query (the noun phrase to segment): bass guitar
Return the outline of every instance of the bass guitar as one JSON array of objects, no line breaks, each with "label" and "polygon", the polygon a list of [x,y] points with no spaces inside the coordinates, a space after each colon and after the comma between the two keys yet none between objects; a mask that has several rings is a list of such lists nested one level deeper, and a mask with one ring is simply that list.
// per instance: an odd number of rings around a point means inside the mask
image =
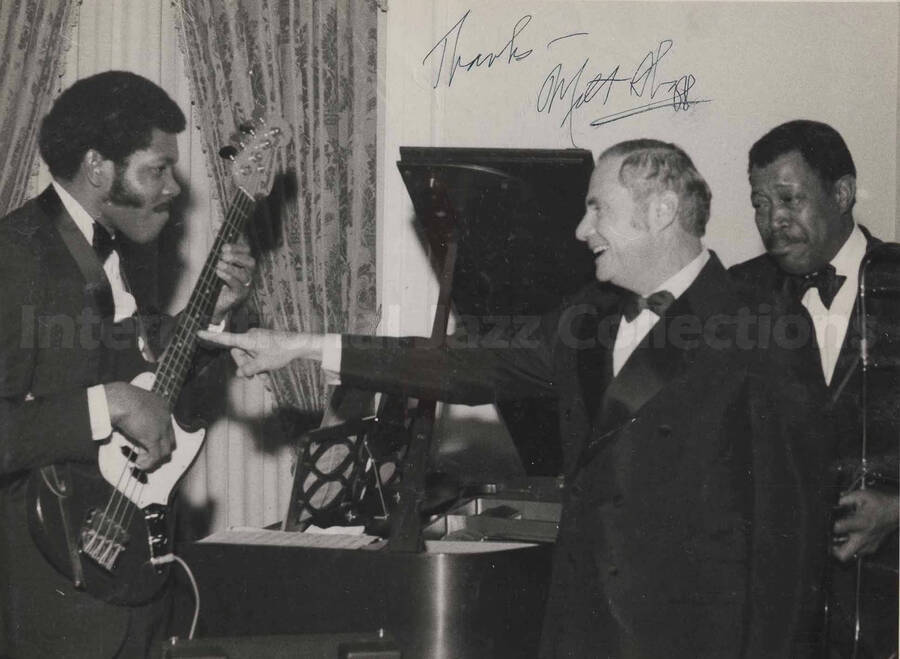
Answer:
[{"label": "bass guitar", "polygon": [[[49,562],[79,588],[104,601],[124,605],[135,605],[151,601],[165,585],[172,556],[170,544],[174,521],[169,505],[173,492],[198,455],[205,437],[205,429],[188,432],[172,417],[175,445],[169,461],[150,472],[141,470],[134,463],[138,449],[126,436],[116,432],[100,446],[97,466],[59,464],[34,470],[28,482],[29,526],[33,540]],[[284,120],[269,120],[248,125],[245,146],[232,154],[235,195],[184,311],[179,315],[174,333],[154,371],[140,374],[131,383],[160,395],[173,409],[187,377],[197,345],[196,330],[208,326],[222,283],[214,271],[224,245],[239,238],[258,197],[268,194],[273,180],[278,149],[290,140],[290,131]]]}]

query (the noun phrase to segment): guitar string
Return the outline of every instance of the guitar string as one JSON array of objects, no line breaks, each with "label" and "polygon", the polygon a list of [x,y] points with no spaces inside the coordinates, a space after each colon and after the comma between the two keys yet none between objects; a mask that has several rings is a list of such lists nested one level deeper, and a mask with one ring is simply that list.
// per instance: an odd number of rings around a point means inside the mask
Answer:
[{"label": "guitar string", "polygon": [[[112,527],[113,534],[104,556],[104,562],[114,561],[115,556],[110,557],[110,553],[114,551],[123,544],[124,537],[129,524],[137,507],[133,500],[139,501],[143,485],[133,474],[129,474],[128,484],[123,492],[116,510],[113,514],[114,523]],[[129,522],[125,521],[125,517],[129,517]]]},{"label": "guitar string", "polygon": [[191,320],[198,322],[196,318],[200,311],[196,307],[203,305],[207,306],[211,301],[208,297],[208,289],[216,281],[215,264],[219,258],[224,244],[234,239],[241,229],[244,222],[249,216],[249,211],[253,202],[245,193],[238,193],[238,198],[233,204],[234,211],[224,225],[215,241],[213,250],[207,261],[207,266],[201,274],[197,289],[198,293],[190,300],[186,311]]},{"label": "guitar string", "polygon": [[124,535],[126,529],[130,528],[131,524],[138,509],[139,502],[141,502],[143,493],[146,484],[136,479],[135,480],[137,481],[136,490],[132,498],[131,505],[126,505],[127,512],[121,526]]},{"label": "guitar string", "polygon": [[127,477],[127,470],[123,470],[120,474],[116,484],[99,521],[94,528],[95,532],[85,550],[92,555],[97,551],[96,547],[97,543],[102,543],[103,527],[104,520],[109,520],[110,510],[120,494],[123,479]]},{"label": "guitar string", "polygon": [[124,504],[127,505],[128,501],[127,496],[133,478],[127,478],[124,491],[118,492],[114,496],[116,503],[115,507],[109,518],[108,531],[103,535],[106,541],[106,545],[103,551],[103,564],[109,560],[109,552],[115,549],[114,543],[118,537],[118,532],[117,528],[121,521],[119,516]]},{"label": "guitar string", "polygon": [[246,193],[239,191],[221,231],[216,238],[213,247],[198,281],[195,291],[185,310],[185,319],[178,327],[157,376],[158,381],[162,380],[163,384],[159,387],[165,394],[167,398],[174,398],[176,379],[180,379],[189,364],[193,352],[196,339],[195,334],[200,322],[198,316],[207,314],[210,310],[205,308],[213,302],[211,295],[213,287],[217,282],[214,265],[219,261],[223,245],[233,240],[242,229],[254,202]]},{"label": "guitar string", "polygon": [[[123,545],[126,532],[137,506],[132,500],[137,499],[139,502],[143,484],[129,472],[126,486],[119,493],[116,509],[113,513],[111,525],[112,534],[103,556],[103,562],[114,562],[115,556],[109,556],[112,552],[116,551],[117,547]],[[124,521],[127,516],[129,521]],[[137,488],[138,494],[134,493]]]}]

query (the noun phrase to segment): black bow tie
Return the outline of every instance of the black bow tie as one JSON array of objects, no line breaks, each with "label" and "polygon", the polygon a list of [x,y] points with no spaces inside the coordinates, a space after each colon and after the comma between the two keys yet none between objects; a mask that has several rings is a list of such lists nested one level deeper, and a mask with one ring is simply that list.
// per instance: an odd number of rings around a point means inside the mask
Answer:
[{"label": "black bow tie", "polygon": [[645,298],[633,293],[628,295],[624,298],[622,312],[625,318],[629,322],[633,321],[639,314],[642,310],[647,309],[661,317],[675,300],[673,294],[666,290],[662,290],[653,293]]},{"label": "black bow tie", "polygon": [[827,309],[830,306],[847,277],[837,275],[834,266],[830,264],[817,272],[804,275],[789,275],[789,281],[797,298],[801,299],[810,288],[817,288],[820,298]]},{"label": "black bow tie", "polygon": [[99,222],[94,222],[93,227],[93,238],[92,245],[101,263],[104,263],[116,247],[116,240]]}]

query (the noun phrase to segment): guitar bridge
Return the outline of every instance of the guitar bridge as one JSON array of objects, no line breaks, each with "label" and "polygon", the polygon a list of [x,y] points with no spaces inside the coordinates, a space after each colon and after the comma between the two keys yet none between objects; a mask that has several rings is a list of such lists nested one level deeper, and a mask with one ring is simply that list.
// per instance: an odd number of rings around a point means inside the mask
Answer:
[{"label": "guitar bridge", "polygon": [[89,557],[101,567],[110,572],[114,570],[119,554],[124,551],[129,540],[129,534],[120,522],[110,517],[103,511],[96,509],[91,509],[81,530],[81,552]]}]

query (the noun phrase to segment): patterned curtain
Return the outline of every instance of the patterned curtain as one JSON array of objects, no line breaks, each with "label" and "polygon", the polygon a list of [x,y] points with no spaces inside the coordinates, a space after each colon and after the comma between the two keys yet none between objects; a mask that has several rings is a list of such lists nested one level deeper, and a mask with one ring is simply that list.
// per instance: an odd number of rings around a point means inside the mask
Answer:
[{"label": "patterned curtain", "polygon": [[[266,206],[268,217],[255,217],[249,233],[261,247],[259,277],[252,297],[264,327],[315,332],[372,332],[376,314],[375,276],[376,6],[370,0],[196,0],[181,3],[181,33],[195,102],[209,153],[209,168],[221,201],[231,199],[229,163],[216,155],[220,146],[231,143],[239,125],[257,115],[280,115],[294,128],[293,140],[285,155],[285,176]],[[311,411],[323,409],[325,388],[318,367],[300,363],[272,375],[277,399],[283,404]]]},{"label": "patterned curtain", "polygon": [[4,31],[0,43],[0,106],[3,112],[2,128],[0,128],[0,217],[23,203],[29,192],[28,180],[34,170],[37,147],[37,135],[41,119],[48,110],[54,94],[60,91],[62,52],[70,37],[70,29],[77,12],[76,3],[71,0],[1,0],[0,5],[0,30]]}]

